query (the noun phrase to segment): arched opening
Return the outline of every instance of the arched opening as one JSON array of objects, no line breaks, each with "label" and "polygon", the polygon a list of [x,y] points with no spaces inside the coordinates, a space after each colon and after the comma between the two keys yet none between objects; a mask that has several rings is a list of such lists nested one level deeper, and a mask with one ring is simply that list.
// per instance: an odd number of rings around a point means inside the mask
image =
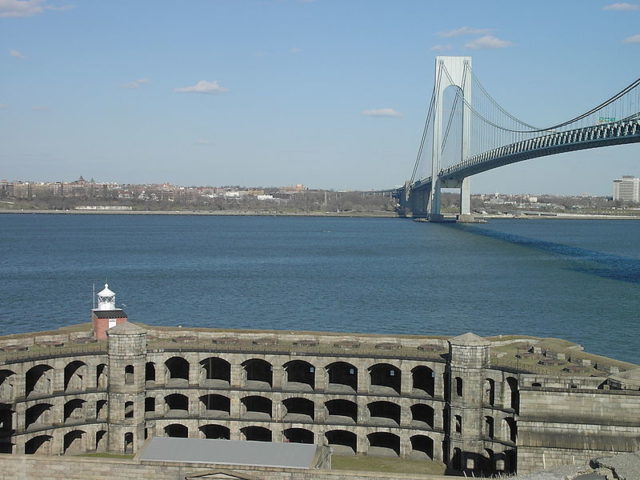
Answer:
[{"label": "arched opening", "polygon": [[80,399],[73,399],[65,403],[64,408],[64,416],[63,418],[65,423],[70,422],[85,421],[84,408],[85,401]]},{"label": "arched opening", "polygon": [[258,389],[271,388],[273,375],[272,370],[272,365],[267,361],[259,359],[251,359],[246,361],[242,365],[246,373],[247,386]]},{"label": "arched opening", "polygon": [[25,443],[25,454],[51,455],[51,441],[53,437],[49,435],[41,435],[31,439]]},{"label": "arched opening", "polygon": [[96,366],[96,387],[101,390],[107,389],[108,384],[107,365],[105,364],[100,364]]},{"label": "arched opening", "polygon": [[351,401],[342,399],[336,399],[324,403],[328,414],[327,423],[357,423],[357,404]]},{"label": "arched opening", "polygon": [[313,421],[314,419],[314,402],[304,398],[290,398],[283,401],[286,412],[283,419],[288,422]]},{"label": "arched opening", "polygon": [[73,361],[66,366],[64,370],[64,388],[65,392],[73,392],[82,391],[84,388],[84,380],[86,376],[87,365],[81,361]]},{"label": "arched opening", "polygon": [[333,430],[325,433],[325,435],[327,442],[332,448],[337,455],[355,455],[357,451],[357,437],[355,433],[343,430]]},{"label": "arched opening", "polygon": [[426,436],[422,435],[415,435],[410,438],[412,449],[411,457],[434,459],[434,443],[432,439]]},{"label": "arched opening", "polygon": [[455,415],[454,417],[455,433],[462,433],[462,416],[458,415]]},{"label": "arched opening", "polygon": [[133,453],[134,449],[134,440],[133,433],[131,432],[126,432],[124,436],[124,452],[128,454],[129,454]]},{"label": "arched opening", "polygon": [[156,374],[155,363],[153,362],[146,362],[145,367],[145,382],[155,382],[156,378]]},{"label": "arched opening", "polygon": [[334,391],[351,393],[357,391],[358,371],[355,366],[346,362],[334,362],[326,367],[328,375],[328,390]]},{"label": "arched opening", "polygon": [[451,468],[455,471],[461,471],[462,469],[462,454],[461,449],[457,447],[453,449],[453,452],[450,464],[450,468]]},{"label": "arched opening", "polygon": [[181,357],[172,357],[165,361],[167,383],[171,382],[173,384],[179,384],[183,385],[188,383],[189,375],[189,362]]},{"label": "arched opening", "polygon": [[50,365],[37,365],[33,367],[26,372],[26,377],[25,392],[26,396],[33,395],[49,395],[52,393],[53,381],[53,369]]},{"label": "arched opening", "polygon": [[462,397],[463,395],[463,379],[460,377],[455,377],[454,381],[455,385],[455,389],[454,390],[457,397]]},{"label": "arched opening", "polygon": [[124,417],[127,418],[134,418],[134,403],[131,401],[126,401],[124,407]]},{"label": "arched opening", "polygon": [[230,429],[224,426],[220,425],[212,424],[207,425],[202,425],[199,429],[206,439],[230,439]]},{"label": "arched opening", "polygon": [[371,382],[372,392],[388,394],[393,394],[393,392],[400,394],[401,378],[401,371],[393,365],[383,363],[381,364],[376,364],[369,368]]},{"label": "arched opening", "polygon": [[508,377],[506,380],[509,388],[510,398],[509,397],[510,404],[510,408],[514,410],[517,414],[519,410],[519,397],[518,382],[516,378],[512,377]]},{"label": "arched opening", "polygon": [[314,444],[314,435],[312,431],[306,429],[300,428],[292,428],[286,429],[283,433],[285,438],[287,442],[295,443]]},{"label": "arched opening", "polygon": [[400,439],[398,435],[386,432],[375,432],[367,435],[369,442],[368,454],[382,456],[400,456]]},{"label": "arched opening", "polygon": [[400,422],[400,413],[401,409],[400,406],[391,402],[382,401],[378,401],[367,404],[370,414],[370,422],[378,425],[395,426],[399,426]]},{"label": "arched opening", "polygon": [[230,399],[226,396],[214,394],[207,394],[199,397],[202,404],[205,410],[204,415],[212,417],[228,417],[230,414]]},{"label": "arched opening", "polygon": [[155,397],[146,397],[145,400],[145,413],[149,412],[151,413],[155,412],[156,401]]},{"label": "arched opening", "polygon": [[96,419],[99,421],[105,421],[107,418],[107,410],[106,406],[107,404],[107,400],[98,400],[96,403]]},{"label": "arched opening", "polygon": [[268,398],[259,396],[248,396],[241,399],[241,403],[244,408],[245,416],[251,419],[257,420],[258,419],[263,419],[267,420],[272,418],[272,400]]},{"label": "arched opening", "polygon": [[164,429],[165,436],[169,437],[182,438],[188,438],[188,427],[181,424],[169,424]]},{"label": "arched opening", "polygon": [[167,414],[182,415],[187,414],[189,407],[189,400],[187,396],[180,394],[171,394],[165,397],[165,402],[167,410]]},{"label": "arched opening", "polygon": [[100,430],[96,432],[95,441],[95,451],[98,452],[105,452],[107,448],[107,434],[106,430]]},{"label": "arched opening", "polygon": [[496,473],[494,466],[494,454],[493,450],[489,449],[485,449],[485,454],[480,459],[481,464],[478,466],[483,474],[488,477],[495,473]]},{"label": "arched opening", "polygon": [[484,419],[484,425],[483,432],[484,436],[490,439],[494,439],[494,418],[491,416],[485,416]]},{"label": "arched opening", "polygon": [[44,404],[37,404],[27,409],[25,413],[25,429],[29,430],[29,427],[34,426],[42,426],[51,425],[51,404],[46,403]]},{"label": "arched opening", "polygon": [[11,404],[0,403],[0,435],[9,435],[13,432],[13,428],[12,423],[13,412]]},{"label": "arched opening", "polygon": [[134,374],[135,370],[133,365],[127,365],[125,368],[125,384],[128,385],[133,385],[134,383]]},{"label": "arched opening", "polygon": [[312,391],[315,387],[315,367],[311,364],[305,361],[299,360],[294,360],[283,365],[286,373],[286,386],[296,390],[303,390],[307,388]]},{"label": "arched opening", "polygon": [[206,385],[212,386],[219,385],[224,387],[230,385],[231,375],[231,367],[229,362],[221,358],[215,357],[210,357],[200,361],[202,375],[202,379]]},{"label": "arched opening", "polygon": [[69,454],[85,452],[86,448],[84,443],[85,441],[85,431],[76,430],[68,433],[64,435],[63,444],[63,451],[65,454],[69,453]]},{"label": "arched opening", "polygon": [[418,390],[422,392],[431,397],[435,396],[435,372],[431,368],[424,366],[419,366],[412,369],[413,389]]},{"label": "arched opening", "polygon": [[272,434],[271,430],[263,427],[257,426],[249,426],[247,427],[241,428],[241,432],[243,435],[245,440],[250,441],[255,441],[272,442]]},{"label": "arched opening", "polygon": [[0,401],[12,401],[14,397],[14,378],[15,372],[8,370],[0,370]]},{"label": "arched opening", "polygon": [[495,381],[492,379],[485,379],[484,386],[484,395],[483,400],[484,404],[493,406],[495,402]]},{"label": "arched opening", "polygon": [[509,441],[516,443],[517,437],[517,426],[516,422],[514,418],[509,417],[504,419],[506,436]]},{"label": "arched opening", "polygon": [[431,406],[423,404],[415,404],[411,406],[412,420],[412,426],[420,427],[423,428],[427,427],[433,429],[434,427],[434,410]]}]

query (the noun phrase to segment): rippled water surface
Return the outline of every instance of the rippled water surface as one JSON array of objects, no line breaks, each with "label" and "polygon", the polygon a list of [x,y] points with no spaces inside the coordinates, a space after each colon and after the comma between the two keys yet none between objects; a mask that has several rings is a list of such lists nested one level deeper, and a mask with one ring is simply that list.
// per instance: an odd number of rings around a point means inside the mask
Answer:
[{"label": "rippled water surface", "polygon": [[239,328],[428,334],[459,334],[470,330],[483,336],[514,333],[565,338],[583,344],[588,351],[638,363],[640,284],[640,221],[506,220],[479,225],[426,224],[400,219],[277,217],[228,217],[129,215],[0,215],[0,320],[3,334],[48,329],[89,320],[93,283],[99,290],[106,279],[131,320],[151,324]]}]

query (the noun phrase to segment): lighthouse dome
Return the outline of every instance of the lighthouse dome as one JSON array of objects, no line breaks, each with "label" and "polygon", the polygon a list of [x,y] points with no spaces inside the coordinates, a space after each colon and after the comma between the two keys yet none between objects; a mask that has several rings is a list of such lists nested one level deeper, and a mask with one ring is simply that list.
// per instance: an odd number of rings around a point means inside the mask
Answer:
[{"label": "lighthouse dome", "polygon": [[97,293],[98,301],[98,305],[97,310],[113,310],[116,308],[115,303],[115,293],[108,288],[108,284],[105,284],[105,288]]}]

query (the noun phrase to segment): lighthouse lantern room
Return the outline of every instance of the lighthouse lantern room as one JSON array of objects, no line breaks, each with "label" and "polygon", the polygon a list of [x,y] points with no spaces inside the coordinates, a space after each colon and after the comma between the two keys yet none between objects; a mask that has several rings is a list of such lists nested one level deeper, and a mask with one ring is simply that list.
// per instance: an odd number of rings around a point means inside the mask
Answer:
[{"label": "lighthouse lantern room", "polygon": [[119,324],[127,322],[128,318],[125,312],[121,309],[116,307],[115,298],[115,293],[109,289],[106,283],[104,289],[97,293],[97,299],[98,303],[97,308],[92,309],[92,321],[95,338],[99,340],[107,339],[106,330]]}]

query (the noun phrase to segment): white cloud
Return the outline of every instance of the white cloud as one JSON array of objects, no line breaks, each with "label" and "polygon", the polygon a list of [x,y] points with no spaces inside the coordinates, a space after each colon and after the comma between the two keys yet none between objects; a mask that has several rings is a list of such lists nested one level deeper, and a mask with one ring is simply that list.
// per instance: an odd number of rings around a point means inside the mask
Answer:
[{"label": "white cloud", "polygon": [[192,93],[213,94],[221,93],[229,91],[228,89],[219,85],[217,81],[209,82],[210,81],[201,80],[192,86],[179,88],[174,89],[175,92],[184,93]]},{"label": "white cloud", "polygon": [[608,6],[603,7],[604,10],[621,11],[629,11],[640,10],[640,5],[628,3],[615,3],[607,5]]},{"label": "white cloud", "polygon": [[624,41],[624,43],[640,43],[640,34],[637,34],[626,38]]},{"label": "white cloud", "polygon": [[37,111],[42,112],[49,111],[49,107],[44,105],[38,105],[32,107],[32,111]]},{"label": "white cloud", "polygon": [[432,49],[430,50],[435,51],[441,52],[446,51],[453,49],[453,46],[449,44],[439,44],[434,46],[430,48]]},{"label": "white cloud", "polygon": [[489,49],[504,48],[512,45],[512,42],[500,39],[494,36],[490,35],[485,35],[465,44],[465,48],[476,49]]},{"label": "white cloud", "polygon": [[65,10],[73,7],[71,5],[57,6],[47,5],[47,0],[0,0],[0,18],[21,17],[27,17],[43,13],[46,10]]},{"label": "white cloud", "polygon": [[439,36],[447,38],[456,37],[466,35],[480,35],[492,33],[492,29],[485,29],[487,28],[482,29],[463,26],[459,28],[452,30],[438,33]]},{"label": "white cloud", "polygon": [[27,57],[20,52],[16,50],[10,50],[9,53],[9,55],[15,58],[22,59],[26,59]]},{"label": "white cloud", "polygon": [[122,85],[122,88],[134,89],[138,88],[142,85],[150,82],[150,80],[145,78],[141,79],[135,80],[126,84]]},{"label": "white cloud", "polygon": [[365,110],[361,113],[366,116],[381,117],[400,117],[403,115],[397,111],[392,108],[381,108],[379,109],[375,109]]}]

